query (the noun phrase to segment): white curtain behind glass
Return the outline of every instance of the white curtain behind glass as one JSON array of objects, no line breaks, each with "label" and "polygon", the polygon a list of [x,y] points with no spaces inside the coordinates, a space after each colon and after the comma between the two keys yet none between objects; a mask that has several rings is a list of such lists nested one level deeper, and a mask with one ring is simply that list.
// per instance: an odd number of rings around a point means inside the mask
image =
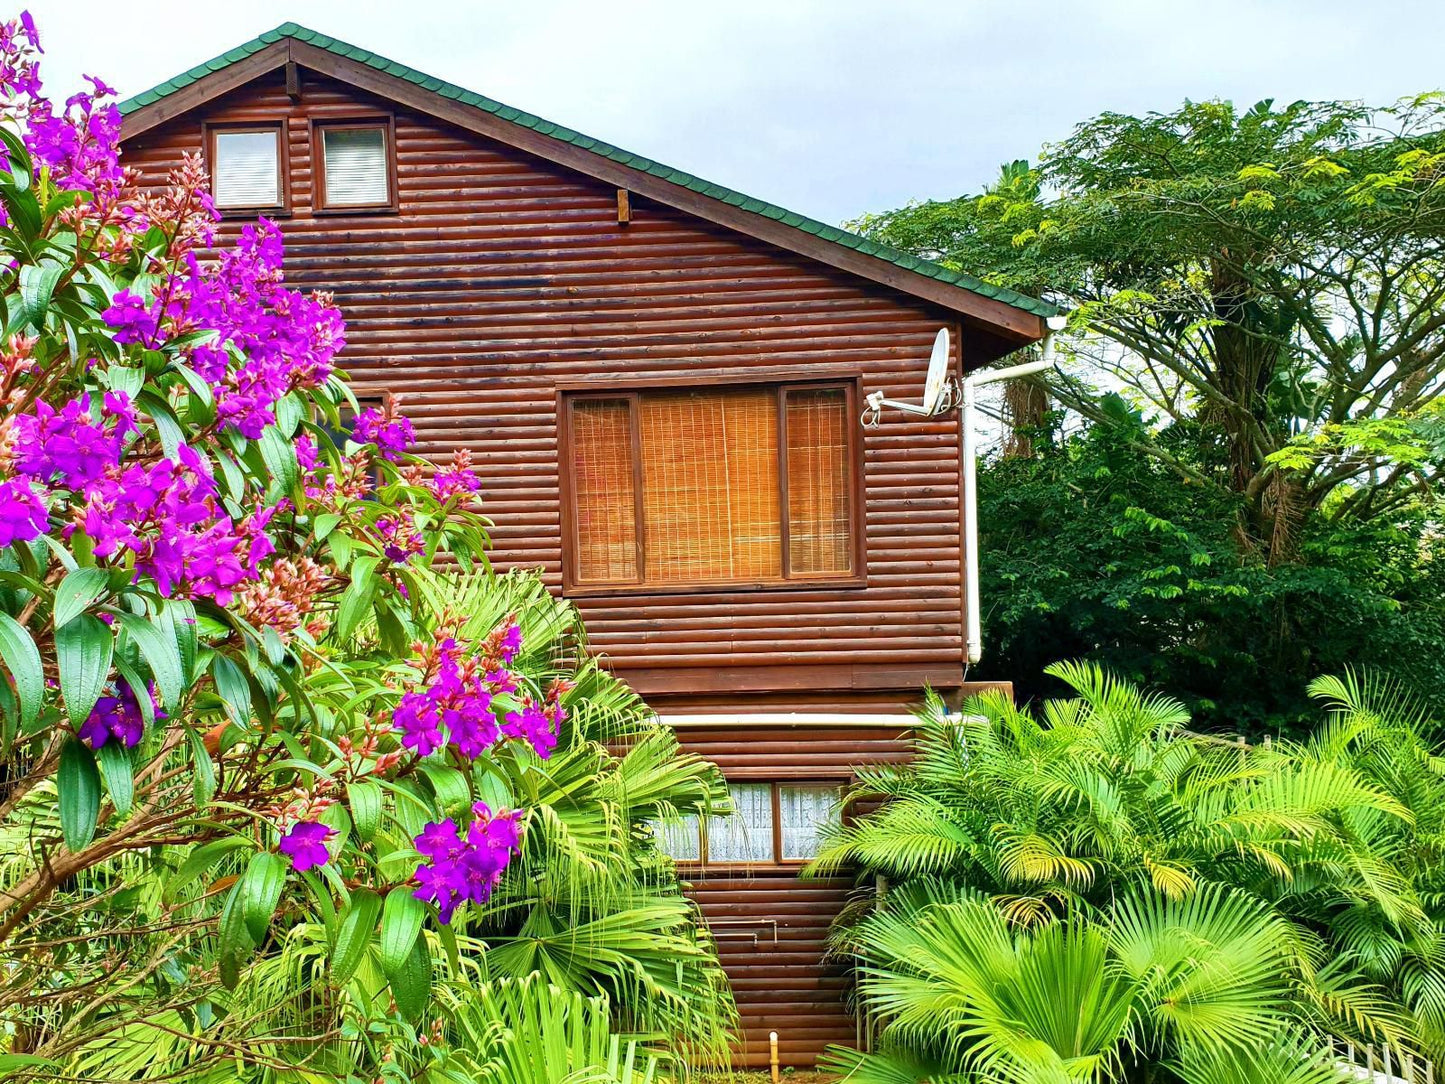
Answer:
[{"label": "white curtain behind glass", "polygon": [[656,821],[652,823],[662,851],[678,861],[700,861],[700,845],[699,821],[697,815],[687,815],[679,821],[664,822]]},{"label": "white curtain behind glass", "polygon": [[278,133],[270,131],[257,132],[219,132],[215,134],[213,173],[213,198],[217,207],[264,207],[280,205],[278,157]]},{"label": "white curtain behind glass", "polygon": [[782,859],[787,860],[812,859],[820,852],[822,829],[839,822],[841,807],[841,788],[836,785],[798,785],[788,784],[780,786],[779,805],[782,827]]},{"label": "white curtain behind glass", "polygon": [[325,159],[325,201],[328,206],[350,206],[384,204],[389,203],[388,176],[384,129],[377,127],[360,129],[322,129]]},{"label": "white curtain behind glass", "polygon": [[773,816],[771,783],[755,784],[730,784],[729,789],[736,811],[732,816],[724,818],[709,818],[707,827],[708,861],[716,863],[764,863],[773,861]]}]

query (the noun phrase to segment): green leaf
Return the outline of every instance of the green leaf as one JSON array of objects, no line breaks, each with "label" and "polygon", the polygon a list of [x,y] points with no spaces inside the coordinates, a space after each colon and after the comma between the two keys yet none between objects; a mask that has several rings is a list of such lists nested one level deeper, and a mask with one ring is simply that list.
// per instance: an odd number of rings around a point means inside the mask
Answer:
[{"label": "green leaf", "polygon": [[119,622],[141,652],[150,668],[163,704],[169,710],[174,711],[179,707],[184,691],[183,666],[178,647],[174,640],[163,633],[159,626],[134,614],[123,612],[118,615]]},{"label": "green leaf", "polygon": [[394,999],[403,1016],[409,1020],[415,1021],[423,1015],[427,1008],[430,998],[431,976],[431,958],[424,938],[418,938],[411,950],[398,968],[387,972]]},{"label": "green leaf", "polygon": [[382,901],[374,891],[360,889],[353,892],[338,931],[331,957],[331,972],[333,981],[339,986],[346,984],[353,976],[364,958],[375,928]]},{"label": "green leaf", "polygon": [[253,856],[238,886],[242,894],[242,904],[247,931],[253,942],[260,944],[264,939],[280,898],[286,879],[287,864],[279,854],[263,850]]},{"label": "green leaf", "polygon": [[236,850],[252,846],[252,842],[244,837],[229,837],[212,841],[195,848],[187,857],[181,866],[165,885],[162,896],[168,901],[173,902],[179,898],[184,889],[201,877],[227,855]]},{"label": "green leaf", "polygon": [[385,899],[381,926],[380,945],[381,961],[384,969],[389,976],[401,968],[418,940],[425,912],[425,906],[412,895],[410,890],[403,887],[390,890]]},{"label": "green leaf", "polygon": [[425,765],[422,769],[423,774],[431,785],[436,795],[438,811],[444,817],[452,817],[464,814],[471,807],[473,800],[467,776],[455,768],[442,765]]},{"label": "green leaf", "polygon": [[79,728],[89,716],[104,688],[111,669],[114,641],[110,628],[92,614],[80,613],[56,630],[54,638],[61,694],[72,725]]},{"label": "green leaf", "polygon": [[356,559],[351,569],[351,580],[338,605],[336,623],[336,634],[343,641],[349,638],[371,606],[376,587],[376,581],[373,573],[380,559],[373,555],[365,555]]},{"label": "green leaf", "polygon": [[122,817],[128,814],[133,804],[134,792],[134,765],[131,751],[118,740],[110,739],[96,751],[95,757],[115,810]]},{"label": "green leaf", "polygon": [[266,426],[258,442],[260,453],[267,469],[272,477],[272,484],[267,491],[280,497],[289,494],[295,489],[299,478],[299,469],[294,445],[273,426]]},{"label": "green leaf", "polygon": [[210,754],[206,748],[203,735],[198,731],[188,726],[185,728],[192,751],[194,772],[193,787],[194,800],[198,808],[206,808],[218,787],[214,763]]},{"label": "green leaf", "polygon": [[57,774],[59,809],[62,832],[66,845],[72,853],[79,853],[94,838],[100,806],[101,782],[94,755],[78,738],[70,737],[62,749]]},{"label": "green leaf", "polygon": [[220,918],[218,929],[218,963],[220,978],[227,989],[235,989],[239,981],[240,968],[255,948],[247,926],[243,901],[243,882],[238,880],[229,893]]},{"label": "green leaf", "polygon": [[369,841],[375,837],[380,821],[382,792],[379,786],[372,780],[360,780],[350,784],[347,789],[353,821],[358,837],[364,841]]},{"label": "green leaf", "polygon": [[52,619],[55,628],[59,629],[84,610],[105,592],[109,579],[109,571],[94,567],[84,567],[67,573],[55,590]]},{"label": "green leaf", "polygon": [[21,266],[19,273],[19,304],[14,310],[10,328],[18,330],[25,325],[32,325],[37,331],[44,329],[45,317],[49,308],[54,289],[67,269],[63,263],[48,263],[43,265],[26,264]]},{"label": "green leaf", "polygon": [[40,653],[28,630],[7,614],[0,613],[0,654],[13,682],[18,697],[21,725],[25,727],[32,725],[38,720],[44,697],[44,674]]},{"label": "green leaf", "polygon": [[228,716],[235,725],[243,729],[249,728],[251,708],[251,688],[239,666],[228,656],[218,654],[213,658],[210,670],[216,689]]}]

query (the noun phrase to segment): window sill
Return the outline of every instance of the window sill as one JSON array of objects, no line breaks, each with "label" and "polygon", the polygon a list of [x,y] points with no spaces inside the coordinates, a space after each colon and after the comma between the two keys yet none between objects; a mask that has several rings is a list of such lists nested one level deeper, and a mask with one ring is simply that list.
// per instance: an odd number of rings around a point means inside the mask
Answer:
[{"label": "window sill", "polygon": [[377,215],[392,215],[399,214],[399,206],[394,205],[367,205],[328,207],[314,207],[311,213],[316,216]]},{"label": "window sill", "polygon": [[781,580],[753,581],[714,581],[702,583],[616,584],[564,584],[563,595],[567,598],[619,597],[746,592],[794,591],[828,589],[860,590],[867,587],[867,576],[850,576]]},{"label": "window sill", "polygon": [[245,208],[238,207],[226,208],[216,208],[222,220],[243,219],[256,219],[262,217],[277,219],[291,218],[293,212],[289,207],[277,206],[267,207]]},{"label": "window sill", "polygon": [[814,860],[806,859],[780,861],[734,862],[719,862],[673,859],[674,863],[680,873],[684,872],[701,873],[719,871],[727,873],[737,873],[760,872],[764,873],[799,872]]}]

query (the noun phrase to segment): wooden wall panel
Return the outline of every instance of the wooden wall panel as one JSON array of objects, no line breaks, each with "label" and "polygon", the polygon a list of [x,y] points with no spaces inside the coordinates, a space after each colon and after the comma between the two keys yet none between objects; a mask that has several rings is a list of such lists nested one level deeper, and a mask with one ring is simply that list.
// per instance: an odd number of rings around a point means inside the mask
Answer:
[{"label": "wooden wall panel", "polygon": [[[744,1031],[737,1053],[741,1065],[768,1065],[768,1031],[778,1031],[782,1064],[810,1067],[829,1044],[854,1044],[857,1029],[847,1007],[848,981],[843,967],[827,957],[827,932],[855,889],[850,878],[800,882],[796,869],[760,866],[744,870],[693,866],[683,871],[691,884],[690,895],[697,900],[717,939],[720,956],[732,984]],[[685,748],[715,761],[732,780],[834,779],[851,782],[855,765],[906,762],[913,752],[912,734],[907,729],[838,726],[753,728],[749,727],[688,728],[678,733]]]},{"label": "wooden wall panel", "polygon": [[[201,122],[286,119],[293,213],[283,221],[289,279],[296,286],[332,290],[349,323],[343,361],[361,393],[390,389],[416,424],[420,452],[438,459],[468,447],[483,477],[482,508],[493,520],[497,566],[536,566],[559,589],[561,521],[555,405],[557,385],[613,374],[667,378],[694,373],[719,382],[738,367],[804,367],[820,376],[858,374],[863,388],[917,399],[933,335],[950,315],[930,305],[633,196],[630,225],[618,225],[616,189],[406,109],[395,110],[399,214],[312,214],[310,121],[391,111],[390,103],[304,71],[299,103],[289,99],[279,70],[139,137],[126,147],[126,160],[156,182],[201,140]],[[958,437],[955,419],[909,420],[892,414],[863,437],[867,587],[703,592],[578,599],[594,645],[645,693],[791,689],[872,690],[955,684],[962,679]],[[243,223],[228,219],[222,234],[233,236]]]}]

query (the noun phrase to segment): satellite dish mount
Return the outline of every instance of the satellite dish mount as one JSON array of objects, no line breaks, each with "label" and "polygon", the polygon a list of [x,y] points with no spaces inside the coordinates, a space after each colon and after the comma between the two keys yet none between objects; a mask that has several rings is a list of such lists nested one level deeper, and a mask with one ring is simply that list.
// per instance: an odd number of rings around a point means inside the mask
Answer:
[{"label": "satellite dish mount", "polygon": [[931,417],[948,412],[957,400],[957,384],[948,374],[951,351],[950,335],[947,328],[941,328],[935,337],[925,383],[923,399],[920,405],[887,399],[882,391],[871,392],[865,399],[867,407],[862,420],[866,426],[878,425],[883,408],[887,407],[918,416]]},{"label": "satellite dish mount", "polygon": [[977,389],[980,385],[1027,376],[1052,368],[1054,363],[1054,334],[1066,326],[1065,316],[1048,316],[1039,360],[996,370],[980,370],[957,381],[949,377],[950,338],[947,328],[941,329],[935,339],[921,405],[888,400],[881,390],[865,396],[867,407],[862,416],[863,425],[871,427],[878,425],[884,406],[910,414],[933,417],[959,406],[962,474],[962,516],[964,563],[964,589],[967,624],[965,635],[965,668],[981,659],[982,647],[980,617],[976,480],[977,454],[975,419]]}]

